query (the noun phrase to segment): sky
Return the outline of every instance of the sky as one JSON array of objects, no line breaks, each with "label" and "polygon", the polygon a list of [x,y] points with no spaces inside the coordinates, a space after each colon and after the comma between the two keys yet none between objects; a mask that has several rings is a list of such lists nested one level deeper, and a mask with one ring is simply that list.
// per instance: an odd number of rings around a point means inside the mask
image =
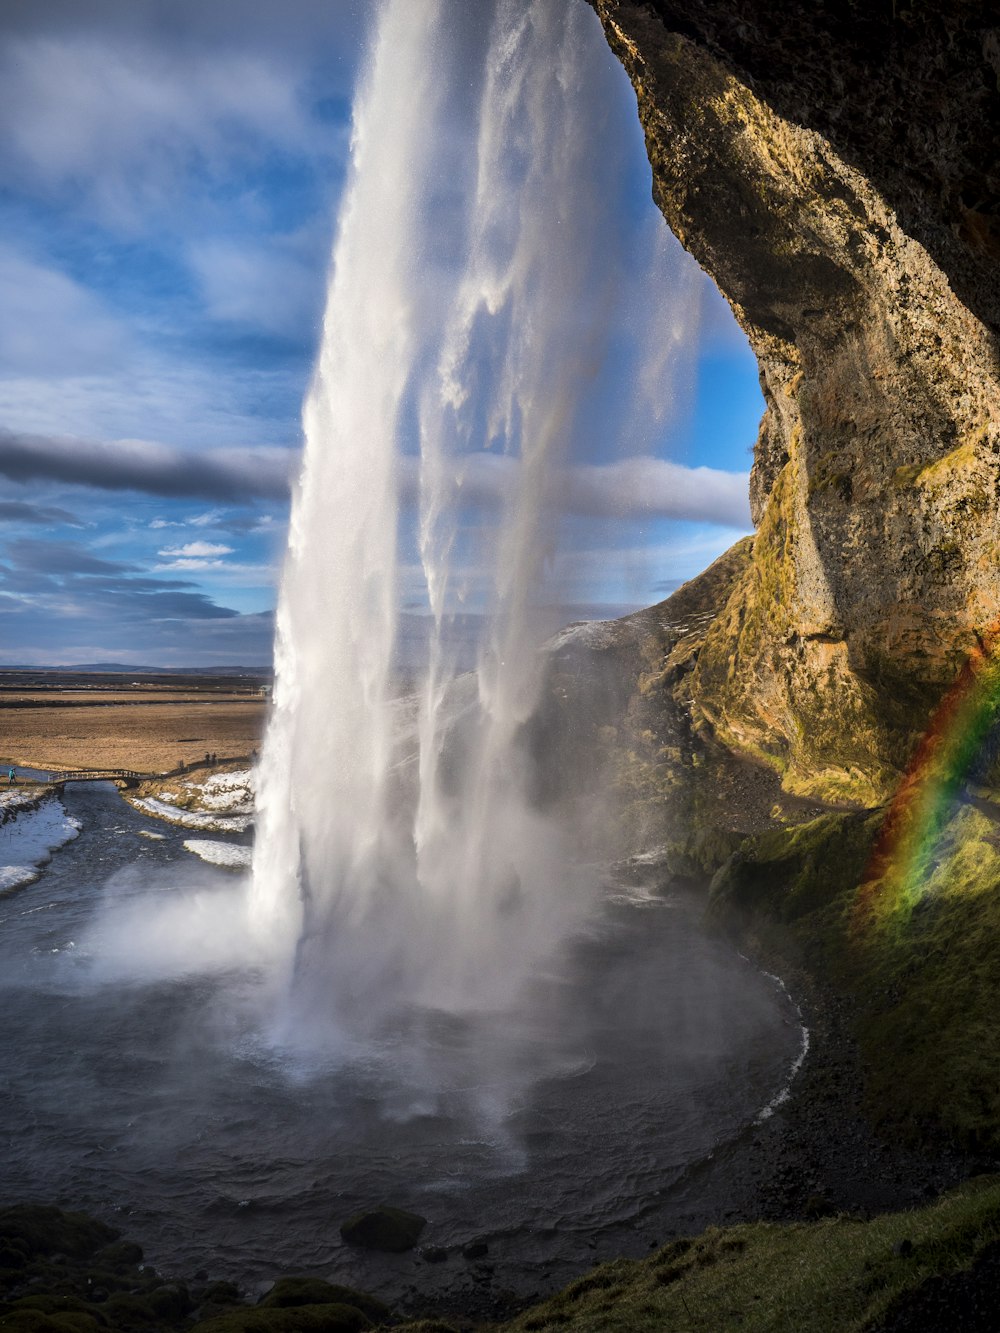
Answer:
[{"label": "sky", "polygon": [[[107,661],[170,666],[269,665],[275,600],[301,441],[300,409],[316,355],[338,205],[350,165],[352,96],[375,6],[362,0],[3,0],[0,26],[0,663],[62,664]],[[763,404],[751,349],[711,282],[689,261],[688,354],[676,374],[678,407],[651,457],[577,468],[566,480],[573,534],[572,614],[611,614],[660,599],[749,530],[746,474]],[[632,157],[625,211],[635,218],[655,214],[637,117],[631,140],[614,148]],[[624,73],[620,96],[635,106]],[[614,514],[614,531],[592,520]]]}]

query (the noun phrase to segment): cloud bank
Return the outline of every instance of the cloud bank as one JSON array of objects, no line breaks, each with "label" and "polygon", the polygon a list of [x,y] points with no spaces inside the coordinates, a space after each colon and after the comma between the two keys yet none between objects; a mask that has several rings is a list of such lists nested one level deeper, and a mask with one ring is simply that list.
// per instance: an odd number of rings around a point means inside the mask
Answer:
[{"label": "cloud bank", "polygon": [[[231,447],[193,451],[147,441],[102,442],[19,433],[0,429],[0,474],[17,483],[42,479],[115,491],[137,491],[164,498],[194,498],[228,502],[286,499],[299,462],[297,451],[270,446]],[[642,456],[603,464],[570,466],[561,471],[557,483],[558,507],[565,513],[598,518],[660,518],[685,520],[751,529],[748,498],[749,474],[702,467],[691,468],[668,460]],[[481,452],[455,461],[453,484],[470,508],[500,506],[516,489],[519,465],[515,458]],[[401,494],[405,504],[417,504],[419,493],[418,460],[406,457],[401,464]]]}]

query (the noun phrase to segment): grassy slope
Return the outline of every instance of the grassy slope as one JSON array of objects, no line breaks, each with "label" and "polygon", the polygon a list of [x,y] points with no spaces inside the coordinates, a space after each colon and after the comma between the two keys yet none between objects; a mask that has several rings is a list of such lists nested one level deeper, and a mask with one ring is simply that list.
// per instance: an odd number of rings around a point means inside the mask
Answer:
[{"label": "grassy slope", "polygon": [[843,1333],[868,1328],[889,1309],[895,1298],[932,1276],[969,1267],[986,1245],[1000,1236],[1000,1182],[993,1178],[970,1182],[925,1209],[881,1216],[869,1221],[842,1218],[792,1225],[755,1224],[708,1231],[695,1242],[676,1241],[646,1261],[619,1261],[600,1267],[547,1302],[502,1326],[507,1333],[536,1333],[570,1327],[583,1333],[613,1330],[657,1331],[740,1329],[744,1333],[797,1329],[818,1333]]}]

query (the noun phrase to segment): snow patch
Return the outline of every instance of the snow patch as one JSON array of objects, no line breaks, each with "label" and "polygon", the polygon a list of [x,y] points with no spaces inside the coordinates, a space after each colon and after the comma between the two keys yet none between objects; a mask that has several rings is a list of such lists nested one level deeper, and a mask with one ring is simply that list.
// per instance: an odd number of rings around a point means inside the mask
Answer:
[{"label": "snow patch", "polygon": [[183,809],[158,798],[130,798],[130,802],[135,808],[148,815],[168,820],[183,827],[220,832],[241,832],[246,830],[252,822],[252,814],[245,814],[226,816],[214,813],[209,814]]},{"label": "snow patch", "polygon": [[203,809],[234,815],[252,815],[254,811],[254,802],[256,787],[256,775],[253,770],[248,769],[213,774],[201,783],[186,781],[185,786],[196,793],[197,799]]},{"label": "snow patch", "polygon": [[[48,862],[52,852],[77,836],[82,826],[79,820],[67,814],[60,801],[54,796],[46,798],[36,805],[37,797],[17,794],[22,797],[19,802],[7,800],[0,803],[6,818],[0,829],[0,892],[8,892],[29,884],[39,877],[39,868]],[[16,793],[3,793],[9,797]]]},{"label": "snow patch", "polygon": [[234,869],[242,869],[249,868],[252,858],[252,849],[246,846],[204,839],[189,839],[184,841],[184,847],[208,863]]}]

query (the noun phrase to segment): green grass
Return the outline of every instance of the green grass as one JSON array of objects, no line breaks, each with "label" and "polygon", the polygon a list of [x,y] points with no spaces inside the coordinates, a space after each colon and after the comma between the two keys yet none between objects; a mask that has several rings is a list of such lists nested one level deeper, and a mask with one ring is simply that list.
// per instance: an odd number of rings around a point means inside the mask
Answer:
[{"label": "green grass", "polygon": [[785,1225],[758,1223],[708,1231],[694,1241],[676,1241],[645,1261],[620,1260],[600,1267],[544,1303],[501,1326],[505,1333],[538,1333],[569,1328],[581,1331],[633,1330],[637,1333],[694,1330],[790,1333],[846,1333],[864,1329],[887,1310],[894,1298],[920,1284],[926,1278],[968,1268],[985,1245],[1000,1236],[1000,1181],[992,1177],[971,1181],[928,1207],[863,1221],[842,1217],[817,1222]]}]

